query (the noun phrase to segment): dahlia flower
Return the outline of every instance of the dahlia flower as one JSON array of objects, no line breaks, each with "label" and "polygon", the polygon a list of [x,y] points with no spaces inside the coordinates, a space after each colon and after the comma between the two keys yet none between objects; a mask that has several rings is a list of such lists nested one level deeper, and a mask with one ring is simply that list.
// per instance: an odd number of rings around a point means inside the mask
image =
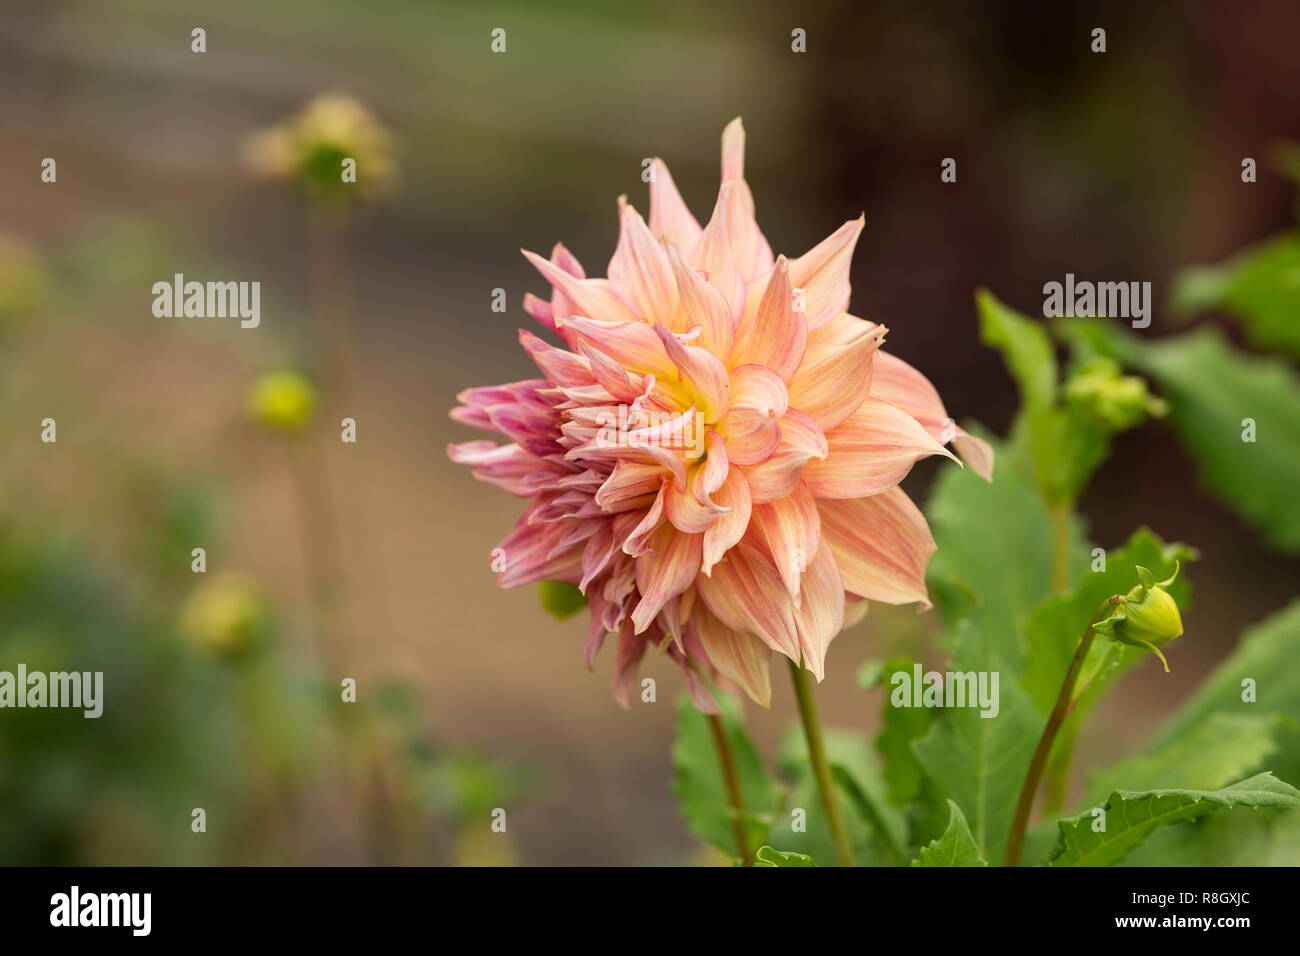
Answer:
[{"label": "dahlia flower", "polygon": [[553,288],[548,302],[528,295],[524,309],[564,344],[560,348],[523,329],[520,341],[542,372],[537,379],[462,391],[453,419],[505,437],[449,445],[451,460],[472,466],[476,477],[527,500],[525,511],[496,554],[503,588],[553,579],[575,585],[585,593],[592,621],[584,655],[589,668],[607,634],[617,634],[613,696],[626,707],[638,684],[638,664],[651,646],[674,658],[699,709],[717,711],[704,675],[769,705],[771,651],[778,651],[822,679],[827,647],[844,626],[861,619],[868,601],[929,604],[923,575],[935,545],[923,514],[897,485],[919,458],[955,450],[987,480],[993,464],[990,446],[956,427],[925,375],[881,349],[886,327],[848,314],[850,259],[865,220],[851,220],[797,259],[774,254],[755,220],[754,200],[744,177],[744,130],[738,118],[722,134],[721,189],[706,227],[688,211],[664,162],[653,161],[648,223],[625,199],[619,199],[619,239],[605,278],[590,278],[568,249],[557,244],[549,259],[523,252]]}]

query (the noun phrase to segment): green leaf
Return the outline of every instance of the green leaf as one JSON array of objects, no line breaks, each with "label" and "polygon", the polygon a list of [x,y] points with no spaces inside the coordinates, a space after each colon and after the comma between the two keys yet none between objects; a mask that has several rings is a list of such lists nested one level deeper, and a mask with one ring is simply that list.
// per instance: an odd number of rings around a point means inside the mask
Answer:
[{"label": "green leaf", "polygon": [[1055,404],[1057,385],[1056,359],[1050,338],[1043,324],[1031,320],[1008,307],[987,290],[982,289],[975,293],[982,341],[1000,352],[1019,388],[1023,406],[1028,409],[1050,407]]},{"label": "green leaf", "polygon": [[960,807],[949,799],[950,816],[948,824],[943,834],[921,850],[919,856],[911,865],[923,867],[984,867],[988,865],[980,852]]},{"label": "green leaf", "polygon": [[[885,787],[868,741],[861,734],[830,729],[824,735],[827,757],[843,786],[846,777],[871,803],[878,815],[864,814],[855,804],[845,807],[846,824],[856,860],[859,864],[876,865],[890,862],[889,841],[905,831],[905,823],[900,812],[888,803]],[[810,768],[806,742],[801,728],[794,726],[787,731],[780,746],[780,766],[794,784],[782,812],[775,820],[764,841],[775,848],[806,853],[815,859],[834,860],[835,853],[816,783]],[[803,832],[793,829],[796,819],[791,813],[802,809]]]},{"label": "green leaf", "polygon": [[[1232,654],[1219,665],[1185,704],[1162,727],[1156,737],[1156,745],[1162,748],[1174,745],[1181,739],[1194,734],[1216,714],[1238,716],[1277,715],[1292,727],[1289,732],[1280,732],[1277,737],[1281,750],[1271,761],[1285,776],[1300,778],[1300,735],[1293,730],[1295,716],[1300,714],[1300,598],[1247,631]],[[1243,700],[1243,696],[1253,696],[1254,700]]]},{"label": "green leaf", "polygon": [[759,867],[816,867],[812,857],[799,853],[779,851],[769,846],[762,846],[756,853],[754,866]]},{"label": "green leaf", "polygon": [[1263,349],[1283,349],[1300,356],[1300,252],[1300,235],[1287,233],[1243,251],[1220,266],[1189,268],[1176,278],[1170,303],[1176,311],[1188,314],[1219,309],[1240,320],[1250,344]]},{"label": "green leaf", "polygon": [[[991,439],[999,464],[995,482],[984,482],[970,470],[949,469],[939,476],[926,510],[938,548],[929,565],[928,580],[934,601],[951,626],[944,638],[950,651],[960,644],[967,659],[1001,659],[1018,677],[1028,648],[1024,638],[1024,626],[1033,610],[1052,594],[1053,522],[1024,463],[1003,444]],[[1070,579],[1080,576],[1088,567],[1087,549],[1076,521],[1071,524],[1067,556]]]},{"label": "green leaf", "polygon": [[1300,808],[1300,792],[1268,773],[1262,773],[1231,786],[1215,791],[1171,789],[1144,791],[1118,790],[1112,793],[1103,808],[1105,812],[1105,832],[1093,832],[1094,817],[1091,810],[1059,821],[1059,838],[1049,860],[1052,866],[1105,866],[1117,864],[1135,847],[1141,845],[1151,833],[1159,827],[1190,820],[1223,808],[1248,807],[1277,807]]},{"label": "green leaf", "polygon": [[[737,850],[727,792],[708,717],[697,710],[684,693],[677,702],[677,735],[672,750],[672,760],[675,771],[673,789],[691,833],[701,840],[711,844],[729,856],[737,856]],[[781,797],[781,790],[768,773],[757,749],[743,727],[738,703],[727,694],[715,694],[723,710],[721,719],[733,754],[745,809],[742,821],[751,846],[757,846],[772,825],[774,811]]]},{"label": "green leaf", "polygon": [[906,806],[919,798],[922,789],[923,773],[912,750],[912,742],[927,733],[934,718],[934,711],[926,708],[907,708],[891,706],[890,693],[895,672],[911,673],[915,662],[910,659],[898,659],[884,664],[882,670],[882,728],[875,740],[875,744],[884,761],[883,775],[890,800],[897,806]]},{"label": "green leaf", "polygon": [[1259,769],[1277,750],[1277,733],[1283,722],[1279,714],[1239,714],[1215,713],[1190,730],[1150,753],[1134,757],[1091,775],[1084,806],[1097,806],[1107,794],[1120,788],[1142,790],[1162,786],[1168,788],[1195,787],[1203,789],[1216,789]]},{"label": "green leaf", "polygon": [[1300,864],[1300,814],[1277,808],[1256,811],[1249,814],[1211,814],[1184,825],[1163,828],[1154,832],[1143,846],[1134,849],[1124,862],[1124,866],[1174,866],[1197,867],[1246,866],[1295,866]]},{"label": "green leaf", "polygon": [[[906,854],[907,830],[906,822],[900,813],[886,801],[883,786],[874,786],[869,793],[846,767],[840,764],[831,764],[832,778],[837,786],[848,799],[849,806],[868,822],[882,843],[882,847],[894,863],[901,863]],[[879,779],[873,774],[868,778],[874,783]]]},{"label": "green leaf", "polygon": [[[996,717],[981,717],[978,708],[943,709],[928,735],[912,744],[914,753],[927,774],[962,809],[973,830],[974,839],[984,858],[1001,858],[1008,837],[1014,808],[1043,724],[1030,699],[1010,675],[1003,672],[999,678],[1000,706]],[[972,669],[954,666],[954,670]]]},{"label": "green leaf", "polygon": [[[1300,552],[1300,496],[1294,492],[1300,485],[1300,379],[1286,361],[1248,356],[1233,350],[1218,332],[1210,329],[1149,343],[1109,323],[1063,321],[1057,326],[1062,335],[1076,343],[1105,352],[1144,372],[1158,384],[1171,405],[1170,421],[1184,446],[1199,463],[1204,481],[1216,496],[1251,521],[1272,545],[1288,552]],[[1243,441],[1247,418],[1254,423],[1254,442]]]},{"label": "green leaf", "polygon": [[539,600],[545,610],[561,621],[566,619],[586,607],[586,599],[582,592],[573,585],[556,581],[543,581],[538,584]]}]

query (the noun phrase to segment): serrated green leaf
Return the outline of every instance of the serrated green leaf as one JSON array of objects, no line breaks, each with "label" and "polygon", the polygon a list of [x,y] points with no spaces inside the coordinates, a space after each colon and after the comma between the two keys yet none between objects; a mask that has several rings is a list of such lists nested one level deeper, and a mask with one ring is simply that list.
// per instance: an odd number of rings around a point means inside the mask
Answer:
[{"label": "serrated green leaf", "polygon": [[[1106,322],[1060,322],[1056,328],[1072,342],[1112,355],[1155,380],[1171,407],[1169,420],[1184,446],[1199,463],[1204,482],[1217,497],[1251,521],[1272,545],[1287,552],[1300,552],[1300,496],[1294,492],[1300,485],[1300,378],[1287,362],[1255,357],[1235,351],[1218,332],[1208,328],[1151,343]],[[1254,423],[1254,442],[1243,441],[1247,420]]]},{"label": "serrated green leaf", "polygon": [[1300,866],[1300,814],[1283,809],[1263,809],[1249,813],[1211,814],[1183,825],[1162,828],[1152,833],[1145,844],[1134,849],[1121,865],[1127,866],[1170,866],[1193,867],[1250,866]]},{"label": "serrated green leaf", "polygon": [[[1002,674],[999,681],[1000,709],[994,718],[981,717],[978,708],[942,709],[927,736],[913,743],[913,752],[930,778],[961,807],[972,828],[975,841],[984,858],[1001,858],[1008,836],[1014,808],[1044,721],[1039,717],[1029,697],[1008,674]],[[954,671],[975,669],[953,665]]]},{"label": "serrated green leaf", "polygon": [[1168,789],[1149,791],[1114,791],[1105,803],[1105,832],[1093,832],[1094,817],[1091,810],[1059,821],[1059,838],[1049,860],[1052,866],[1105,866],[1117,864],[1135,847],[1143,843],[1149,834],[1160,827],[1193,819],[1220,809],[1240,807],[1277,807],[1300,808],[1300,791],[1267,773],[1261,773],[1231,786],[1216,791]]},{"label": "serrated green leaf", "polygon": [[911,865],[923,867],[984,867],[988,865],[982,856],[960,807],[949,799],[950,817],[944,833],[921,850],[918,857]]},{"label": "serrated green leaf", "polygon": [[762,846],[756,853],[754,866],[759,867],[816,867],[812,857],[804,854],[776,850],[769,846]]},{"label": "serrated green leaf", "polygon": [[[1192,696],[1162,727],[1156,737],[1156,747],[1164,748],[1193,733],[1218,713],[1238,716],[1277,715],[1288,724],[1278,735],[1280,749],[1271,764],[1288,777],[1300,778],[1300,734],[1295,731],[1294,722],[1300,711],[1300,598],[1285,608],[1246,631],[1235,650],[1206,679]],[[1254,701],[1242,700],[1246,694],[1245,681],[1249,681]]]},{"label": "serrated green leaf", "polygon": [[[737,856],[737,850],[726,787],[708,717],[697,710],[684,693],[677,701],[677,734],[672,750],[672,760],[675,771],[673,789],[691,833],[699,839],[716,847],[729,856]],[[742,821],[751,847],[757,847],[772,824],[781,795],[780,788],[769,774],[756,747],[743,727],[738,703],[727,694],[715,694],[723,710],[721,719],[729,741],[745,806]]]},{"label": "serrated green leaf", "polygon": [[1283,722],[1279,714],[1239,714],[1215,713],[1199,724],[1154,751],[1121,762],[1091,775],[1083,806],[1096,806],[1110,793],[1121,788],[1138,791],[1158,787],[1216,789],[1258,770],[1277,752],[1277,733]]},{"label": "serrated green leaf", "polygon": [[1171,303],[1176,311],[1188,314],[1215,309],[1225,312],[1240,320],[1251,344],[1264,349],[1283,349],[1300,356],[1300,244],[1300,235],[1286,233],[1244,251],[1219,266],[1190,268],[1179,274],[1174,282]]}]

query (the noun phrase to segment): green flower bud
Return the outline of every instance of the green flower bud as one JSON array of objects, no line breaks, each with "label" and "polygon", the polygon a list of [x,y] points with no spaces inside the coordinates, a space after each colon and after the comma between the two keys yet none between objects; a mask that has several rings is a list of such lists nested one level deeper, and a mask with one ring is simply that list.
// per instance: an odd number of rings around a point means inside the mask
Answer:
[{"label": "green flower bud", "polygon": [[1083,364],[1065,385],[1066,401],[1081,408],[1109,430],[1115,432],[1125,431],[1142,423],[1147,416],[1162,417],[1167,411],[1167,403],[1149,394],[1145,380],[1139,377],[1122,375],[1118,365],[1110,358],[1096,357]]},{"label": "green flower bud", "polygon": [[1146,567],[1136,566],[1140,583],[1126,595],[1118,598],[1109,617],[1095,625],[1095,631],[1121,643],[1143,647],[1153,652],[1161,659],[1165,672],[1169,672],[1168,664],[1158,646],[1183,635],[1183,627],[1178,606],[1166,589],[1177,577],[1180,566],[1176,563],[1174,573],[1166,581],[1156,582],[1152,573]]},{"label": "green flower bud", "polygon": [[249,398],[250,411],[256,420],[270,429],[284,433],[295,433],[303,430],[309,425],[315,411],[317,400],[315,387],[306,377],[297,371],[286,369],[264,375],[255,383]]}]

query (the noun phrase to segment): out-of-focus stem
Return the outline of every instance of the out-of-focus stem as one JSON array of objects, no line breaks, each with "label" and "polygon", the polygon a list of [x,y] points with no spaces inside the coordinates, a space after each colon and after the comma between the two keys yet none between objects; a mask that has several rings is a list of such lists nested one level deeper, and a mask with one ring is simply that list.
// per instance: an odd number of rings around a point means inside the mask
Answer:
[{"label": "out-of-focus stem", "polygon": [[1119,597],[1111,597],[1098,606],[1087,626],[1068,669],[1052,711],[1038,743],[1021,790],[1003,862],[1005,866],[1015,866],[1019,864],[1030,814],[1041,779],[1056,736],[1073,703],[1073,689],[1094,637],[1094,627],[1102,612],[1117,601]]},{"label": "out-of-focus stem", "polygon": [[728,797],[733,834],[737,847],[739,858],[744,866],[752,866],[754,862],[753,853],[746,836],[743,823],[744,803],[738,775],[732,751],[722,719],[717,714],[710,714],[708,718],[719,760]]},{"label": "out-of-focus stem", "polygon": [[841,866],[853,866],[854,862],[851,845],[826,753],[821,726],[816,706],[812,684],[807,670],[793,661],[788,661],[808,749],[811,764],[830,831],[837,863]]}]

